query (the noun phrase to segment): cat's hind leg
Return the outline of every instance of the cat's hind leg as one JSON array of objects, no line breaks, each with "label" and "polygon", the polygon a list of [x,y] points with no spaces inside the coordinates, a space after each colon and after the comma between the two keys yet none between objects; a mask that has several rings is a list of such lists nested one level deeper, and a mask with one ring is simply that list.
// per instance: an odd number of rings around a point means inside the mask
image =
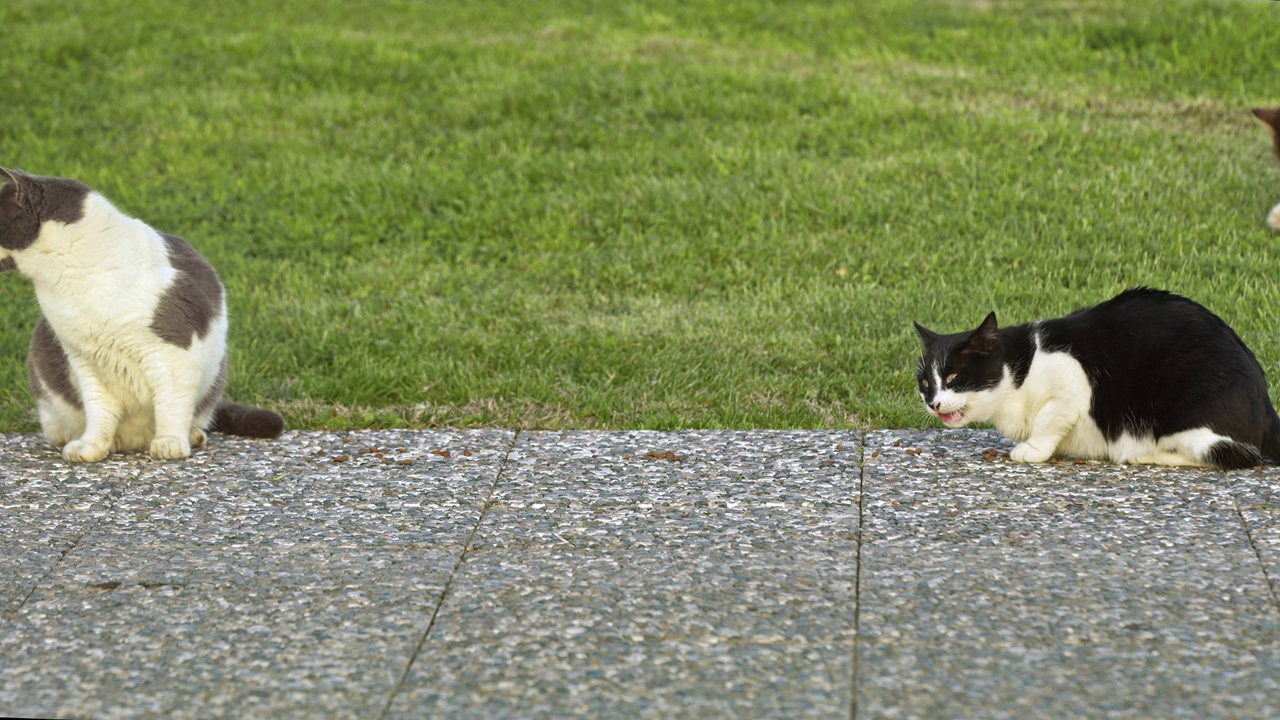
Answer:
[{"label": "cat's hind leg", "polygon": [[223,369],[216,386],[216,393],[212,395],[207,391],[196,409],[196,413],[190,429],[190,444],[192,448],[200,448],[205,446],[207,442],[207,432],[214,424],[213,418],[217,407],[217,400],[220,396],[222,385],[225,381],[225,358],[223,360]]},{"label": "cat's hind leg", "polygon": [[82,410],[74,406],[57,396],[51,394],[37,398],[37,411],[41,425],[43,435],[49,443],[59,448],[83,434],[85,426],[85,416]]},{"label": "cat's hind leg", "polygon": [[197,405],[190,433],[190,443],[193,448],[204,447],[207,441],[207,433],[214,425],[214,421],[227,380],[228,372],[228,361],[224,345],[221,351],[221,357],[215,373],[208,375],[209,367],[204,367],[206,374],[202,384],[203,390],[202,395]]},{"label": "cat's hind leg", "polygon": [[1263,461],[1260,451],[1254,446],[1217,433],[1207,428],[1198,428],[1171,434],[1159,439],[1153,453],[1134,458],[1133,462],[1156,465],[1214,467],[1225,469],[1237,469],[1257,466]]},{"label": "cat's hind leg", "polygon": [[49,442],[62,450],[65,458],[69,460],[99,455],[95,450],[76,451],[73,457],[67,453],[67,446],[85,436],[88,424],[83,399],[99,386],[90,380],[88,389],[81,387],[86,373],[85,363],[72,361],[45,318],[41,318],[34,331],[28,362],[30,387],[35,399],[43,435]]}]

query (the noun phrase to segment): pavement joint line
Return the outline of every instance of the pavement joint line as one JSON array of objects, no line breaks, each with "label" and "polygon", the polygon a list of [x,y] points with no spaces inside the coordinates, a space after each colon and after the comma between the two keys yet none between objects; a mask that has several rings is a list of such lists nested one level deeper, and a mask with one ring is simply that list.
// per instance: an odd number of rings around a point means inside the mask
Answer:
[{"label": "pavement joint line", "polygon": [[[98,521],[94,520],[81,534],[75,537],[70,546],[61,552],[59,556],[30,588],[17,606],[3,613],[10,618],[15,617],[25,608],[30,599],[40,587],[62,564],[67,556],[76,550],[80,545],[95,529]],[[110,515],[114,510],[114,506],[117,498],[112,496],[103,516]],[[136,473],[127,481],[131,482],[138,479],[140,474]],[[127,482],[121,489],[122,494],[129,489]]]},{"label": "pavement joint line", "polygon": [[1251,528],[1240,507],[1238,499],[1234,503],[1234,508],[1243,526],[1248,543],[1258,561],[1261,570],[1274,606],[1280,613],[1280,598],[1277,594],[1276,582],[1271,578],[1260,549],[1253,536]]},{"label": "pavement joint line", "polygon": [[490,485],[480,506],[480,512],[476,522],[471,529],[460,553],[443,585],[440,595],[427,626],[421,634],[399,679],[389,695],[386,703],[378,718],[384,720],[388,717],[396,698],[401,692],[406,684],[418,656],[424,647],[436,624],[440,611],[447,600],[454,581],[471,548],[476,535],[492,503],[493,495],[507,470],[510,454],[520,440],[521,430],[517,427],[494,475],[494,480]]},{"label": "pavement joint line", "polygon": [[15,616],[23,610],[30,599],[43,582],[56,570],[70,553],[78,547],[80,543],[90,530],[87,530],[79,536],[76,537],[71,546],[61,552],[58,560],[51,564],[50,566],[31,587],[17,606],[5,614],[10,616]]},{"label": "pavement joint line", "polygon": [[855,560],[853,628],[854,632],[851,667],[851,689],[850,720],[857,720],[858,713],[859,663],[861,628],[860,623],[862,560],[863,528],[865,501],[864,485],[865,481],[865,467],[867,443],[867,433],[865,429],[861,434],[859,450],[858,505],[857,516]]}]

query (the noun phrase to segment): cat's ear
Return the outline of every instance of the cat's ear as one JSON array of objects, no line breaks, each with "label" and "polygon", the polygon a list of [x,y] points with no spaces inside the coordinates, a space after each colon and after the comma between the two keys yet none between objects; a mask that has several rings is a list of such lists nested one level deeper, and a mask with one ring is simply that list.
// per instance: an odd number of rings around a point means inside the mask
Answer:
[{"label": "cat's ear", "polygon": [[995,312],[991,312],[973,333],[964,352],[987,355],[995,353],[999,346],[998,331],[998,326]]},{"label": "cat's ear", "polygon": [[1270,127],[1273,131],[1280,132],[1280,108],[1256,108],[1252,110],[1253,114]]},{"label": "cat's ear", "polygon": [[6,170],[0,167],[0,207],[0,219],[10,221],[17,217],[21,214],[23,206],[20,183]]},{"label": "cat's ear", "polygon": [[929,348],[940,336],[940,335],[929,330],[916,322],[914,326],[922,343],[925,348]]},{"label": "cat's ear", "polygon": [[0,202],[7,204],[12,204],[16,207],[24,206],[26,199],[25,174],[21,171],[0,167]]},{"label": "cat's ear", "polygon": [[16,187],[20,187],[22,183],[22,172],[18,170],[12,170],[8,168],[0,167],[0,181],[3,181],[7,185],[11,184]]}]

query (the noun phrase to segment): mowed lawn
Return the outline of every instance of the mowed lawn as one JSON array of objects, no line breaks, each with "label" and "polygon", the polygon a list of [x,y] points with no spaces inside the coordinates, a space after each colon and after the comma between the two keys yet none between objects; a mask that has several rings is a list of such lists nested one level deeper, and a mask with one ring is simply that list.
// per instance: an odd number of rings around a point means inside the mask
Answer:
[{"label": "mowed lawn", "polygon": [[[1061,314],[1135,285],[1160,286],[1191,296],[1225,317],[1280,379],[1280,241],[1262,223],[1280,196],[1280,168],[1250,107],[1280,103],[1280,3],[1257,0],[859,0],[855,2],[508,2],[51,0],[0,4],[0,165],[81,179],[161,230],[185,236],[215,264],[230,292],[233,397],[282,410],[292,427],[501,426],[532,428],[855,428],[928,424],[913,390],[914,319],[943,332],[974,327],[990,309],[1008,323]],[[28,281],[9,272],[0,277],[0,431],[36,430],[24,363],[38,311]]]}]

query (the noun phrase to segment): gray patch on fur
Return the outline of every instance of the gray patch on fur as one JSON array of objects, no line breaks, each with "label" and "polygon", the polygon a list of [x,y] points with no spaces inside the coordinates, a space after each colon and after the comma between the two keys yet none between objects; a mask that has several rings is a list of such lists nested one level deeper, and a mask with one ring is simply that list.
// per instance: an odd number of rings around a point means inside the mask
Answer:
[{"label": "gray patch on fur", "polygon": [[16,269],[16,261],[11,257],[0,259],[0,272],[3,272]]},{"label": "gray patch on fur", "polygon": [[57,221],[66,224],[73,224],[80,221],[84,216],[86,199],[90,191],[86,185],[74,180],[62,178],[37,178],[43,194],[41,208],[39,215],[41,221]]},{"label": "gray patch on fur", "polygon": [[23,250],[35,242],[39,234],[40,223],[35,212],[24,204],[20,194],[18,185],[11,181],[0,187],[0,246],[8,250]]},{"label": "gray patch on fur", "polygon": [[213,384],[199,402],[195,411],[195,416],[198,417],[210,410],[219,402],[223,393],[228,377],[228,363],[227,356],[224,354],[220,362],[219,371]]},{"label": "gray patch on fur", "polygon": [[42,316],[35,329],[28,357],[29,380],[33,394],[38,399],[46,398],[46,388],[60,396],[67,402],[77,408],[83,407],[79,394],[71,379],[71,371],[67,357],[51,326]]},{"label": "gray patch on fur", "polygon": [[8,179],[0,190],[0,247],[12,250],[21,250],[30,246],[38,237],[41,224],[47,220],[71,224],[83,219],[85,199],[91,190],[82,183],[71,179],[35,176],[18,170],[0,168],[0,175]]},{"label": "gray patch on fur", "polygon": [[177,236],[162,234],[166,244],[170,264],[178,273],[157,304],[151,325],[152,331],[164,341],[188,349],[196,337],[203,339],[221,310],[223,289],[212,266],[185,240]]}]

